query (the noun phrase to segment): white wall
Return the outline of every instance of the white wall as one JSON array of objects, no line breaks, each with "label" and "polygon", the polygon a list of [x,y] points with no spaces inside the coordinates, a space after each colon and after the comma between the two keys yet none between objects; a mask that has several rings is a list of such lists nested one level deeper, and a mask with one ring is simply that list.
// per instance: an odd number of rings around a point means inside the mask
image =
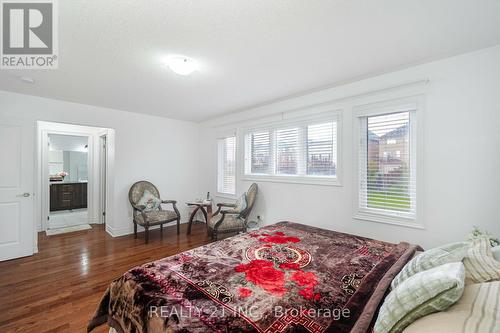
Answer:
[{"label": "white wall", "polygon": [[115,130],[114,197],[114,215],[112,220],[107,220],[108,230],[115,235],[131,233],[133,229],[131,208],[127,196],[130,186],[137,180],[148,180],[157,185],[163,198],[178,200],[178,206],[184,223],[188,217],[185,202],[199,196],[199,190],[197,177],[199,160],[197,155],[199,139],[199,125],[194,123],[103,108],[0,91],[0,118],[22,119],[33,126],[34,132],[36,120],[59,122],[98,127],[111,128]]},{"label": "white wall", "polygon": [[[214,194],[216,189],[216,147],[215,140],[218,132],[241,127],[259,117],[279,117],[282,112],[295,111],[320,103],[332,103],[332,108],[340,108],[342,112],[342,160],[343,186],[339,187],[265,182],[259,182],[260,194],[252,215],[262,215],[266,225],[282,220],[288,220],[395,242],[404,240],[420,244],[426,248],[447,242],[463,240],[475,224],[500,237],[500,46],[491,48],[410,68],[368,79],[322,90],[218,118],[204,123],[200,136],[201,158],[205,162],[200,170],[200,189],[210,189]],[[353,219],[353,129],[352,108],[369,100],[393,99],[391,87],[429,78],[425,100],[424,129],[423,146],[423,192],[417,200],[424,208],[419,220],[426,226],[424,230],[410,228]],[[251,183],[240,179],[237,185],[238,194],[245,191]]]}]

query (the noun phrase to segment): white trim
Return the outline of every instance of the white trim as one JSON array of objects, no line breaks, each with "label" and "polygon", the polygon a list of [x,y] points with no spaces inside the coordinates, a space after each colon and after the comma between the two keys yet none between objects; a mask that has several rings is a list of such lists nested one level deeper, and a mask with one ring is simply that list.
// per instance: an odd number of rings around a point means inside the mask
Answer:
[{"label": "white trim", "polygon": [[368,213],[358,212],[352,217],[356,220],[368,221],[373,222],[401,226],[410,228],[421,229],[426,229],[422,224],[415,222],[415,220],[402,217],[396,217],[388,215],[380,215],[372,212]]},{"label": "white trim", "polygon": [[[353,154],[354,159],[353,166],[353,218],[356,220],[370,221],[420,229],[425,229],[425,225],[423,222],[423,188],[424,179],[423,170],[423,124],[425,95],[422,94],[413,96],[406,97],[368,104],[360,105],[353,107],[352,119],[353,129]],[[363,163],[359,160],[360,136],[361,132],[360,118],[391,113],[403,112],[410,111],[410,134],[413,138],[410,142],[411,149],[416,150],[416,157],[411,161],[413,169],[416,170],[416,178],[415,182],[416,190],[415,199],[416,205],[415,218],[409,218],[402,215],[378,213],[374,210],[367,211],[366,209],[360,208],[359,199],[359,177],[360,163]]]},{"label": "white trim", "polygon": [[330,177],[332,178],[309,176],[305,177],[289,175],[246,175],[242,177],[242,180],[247,181],[261,181],[275,183],[281,183],[304,184],[312,185],[329,186],[343,186],[341,182],[336,179],[336,177]]},{"label": "white trim", "polygon": [[215,197],[219,198],[235,200],[239,198],[237,196],[236,194],[234,195],[222,193],[216,192],[215,195]]}]

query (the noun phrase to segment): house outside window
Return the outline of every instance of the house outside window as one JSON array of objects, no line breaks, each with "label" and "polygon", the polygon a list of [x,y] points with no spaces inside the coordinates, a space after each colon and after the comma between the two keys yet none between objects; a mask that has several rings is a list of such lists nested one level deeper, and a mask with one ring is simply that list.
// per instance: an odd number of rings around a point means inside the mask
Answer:
[{"label": "house outside window", "polygon": [[417,144],[418,134],[417,117],[418,107],[415,102],[409,105],[369,109],[369,106],[355,113],[355,121],[358,125],[357,136],[358,136],[357,159],[358,170],[356,187],[357,191],[355,203],[355,218],[420,227],[417,221],[417,210],[418,206],[417,195],[417,169],[418,161]]}]

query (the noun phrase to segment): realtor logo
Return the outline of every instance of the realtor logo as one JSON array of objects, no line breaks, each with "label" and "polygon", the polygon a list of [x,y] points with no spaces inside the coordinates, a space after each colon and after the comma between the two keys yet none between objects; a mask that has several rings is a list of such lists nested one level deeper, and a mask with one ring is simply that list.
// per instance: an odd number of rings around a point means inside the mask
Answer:
[{"label": "realtor logo", "polygon": [[50,69],[57,68],[57,22],[55,0],[33,0],[27,1],[17,0],[1,0],[2,36],[1,69]]}]

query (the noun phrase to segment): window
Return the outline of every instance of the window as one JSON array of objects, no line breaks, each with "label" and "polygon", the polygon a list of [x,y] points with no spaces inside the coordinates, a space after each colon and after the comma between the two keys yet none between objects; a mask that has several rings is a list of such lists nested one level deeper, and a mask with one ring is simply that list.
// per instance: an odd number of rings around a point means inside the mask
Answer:
[{"label": "window", "polygon": [[218,192],[224,194],[234,195],[236,192],[236,137],[234,136],[223,138],[218,140]]},{"label": "window", "polygon": [[270,143],[270,132],[259,132],[250,134],[251,148],[251,174],[268,174],[270,171],[271,152]]},{"label": "window", "polygon": [[299,145],[299,128],[295,127],[297,128],[282,129],[276,130],[276,173],[279,174],[290,175],[294,175],[298,174]]},{"label": "window", "polygon": [[325,123],[317,124],[307,126],[307,175],[326,176],[336,176],[336,163],[337,159],[336,150],[337,143],[336,126],[336,122],[329,122]]},{"label": "window", "polygon": [[372,114],[365,116],[359,117],[360,127],[359,168],[359,205],[358,209],[361,213],[376,214],[398,218],[405,218],[415,220],[416,214],[416,110],[409,110],[400,112]]},{"label": "window", "polygon": [[292,123],[281,122],[270,128],[250,130],[245,133],[245,158],[244,173],[245,177],[256,178],[264,180],[295,181],[311,183],[319,183],[324,182],[333,183],[337,182],[337,120],[335,116],[327,119],[312,120]]}]

